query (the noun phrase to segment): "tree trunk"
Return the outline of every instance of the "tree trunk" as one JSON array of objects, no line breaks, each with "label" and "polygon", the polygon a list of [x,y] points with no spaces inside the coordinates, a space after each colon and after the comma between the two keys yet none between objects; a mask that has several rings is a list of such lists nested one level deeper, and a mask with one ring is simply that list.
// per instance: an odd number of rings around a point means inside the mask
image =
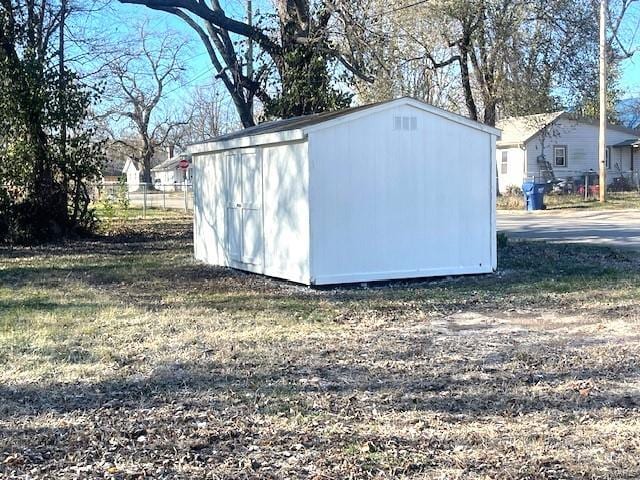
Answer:
[{"label": "tree trunk", "polygon": [[485,100],[484,111],[484,124],[491,126],[495,126],[497,118],[497,108],[496,104],[497,104],[496,100],[488,98]]},{"label": "tree trunk", "polygon": [[231,96],[235,107],[241,122],[244,128],[255,126],[255,122],[252,110],[251,104],[245,100],[242,96],[237,93],[235,94],[231,91]]},{"label": "tree trunk", "polygon": [[471,85],[469,67],[468,62],[469,50],[471,43],[470,33],[466,33],[458,44],[461,79],[465,100],[465,102],[470,118],[476,121],[478,120],[478,111],[475,102]]},{"label": "tree trunk", "polygon": [[40,117],[39,112],[32,112],[30,119],[32,123],[29,144],[33,146],[33,153],[35,158],[34,185],[33,190],[34,194],[32,207],[36,210],[32,212],[33,218],[41,223],[39,231],[43,239],[55,235],[64,234],[69,225],[69,218],[66,193],[55,182],[53,167],[47,147],[46,135],[39,122]]},{"label": "tree trunk", "polygon": [[152,189],[153,187],[151,172],[151,163],[154,153],[154,149],[151,147],[147,147],[144,152],[142,158],[142,182],[146,184],[148,189]]}]

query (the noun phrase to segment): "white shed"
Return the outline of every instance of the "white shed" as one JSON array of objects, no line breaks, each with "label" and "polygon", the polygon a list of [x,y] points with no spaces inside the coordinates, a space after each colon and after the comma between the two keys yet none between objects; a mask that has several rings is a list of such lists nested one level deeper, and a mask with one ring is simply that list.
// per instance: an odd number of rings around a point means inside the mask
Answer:
[{"label": "white shed", "polygon": [[267,123],[190,146],[194,171],[194,241],[196,258],[209,264],[238,268],[309,285],[319,285],[447,275],[488,273],[496,269],[495,195],[495,143],[500,131],[410,98],[403,98],[373,105]]}]

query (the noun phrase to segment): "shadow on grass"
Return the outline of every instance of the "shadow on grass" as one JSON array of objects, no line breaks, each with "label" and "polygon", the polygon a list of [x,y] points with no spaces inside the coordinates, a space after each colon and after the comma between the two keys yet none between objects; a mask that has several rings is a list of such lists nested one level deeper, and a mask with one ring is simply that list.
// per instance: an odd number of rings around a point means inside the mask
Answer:
[{"label": "shadow on grass", "polygon": [[[605,408],[635,409],[640,407],[640,398],[628,392],[610,392],[596,389],[585,396],[578,389],[562,390],[557,387],[587,381],[594,385],[626,381],[640,372],[640,361],[632,356],[621,360],[606,359],[560,366],[554,363],[554,358],[567,358],[566,346],[553,340],[528,343],[525,350],[506,345],[489,353],[434,366],[426,360],[430,355],[441,354],[430,335],[404,335],[391,339],[408,348],[388,349],[385,342],[363,344],[362,352],[336,351],[319,356],[316,345],[304,345],[296,354],[297,363],[275,356],[269,365],[252,363],[250,354],[229,374],[230,366],[205,359],[197,362],[160,365],[148,376],[125,376],[97,382],[18,385],[0,385],[1,410],[3,418],[54,413],[61,414],[110,408],[148,409],[179,402],[221,411],[234,407],[244,411],[267,415],[291,412],[293,405],[303,415],[313,415],[319,397],[330,397],[332,401],[328,413],[362,409],[360,402],[371,402],[379,412],[423,411],[478,416],[505,416],[554,411],[565,415]],[[406,369],[412,361],[423,368]],[[352,362],[339,361],[352,354]],[[361,354],[366,354],[366,362],[357,360]]]},{"label": "shadow on grass", "polygon": [[[498,274],[376,283],[368,287],[341,286],[316,290],[296,286],[289,283],[231,269],[202,265],[191,259],[191,246],[170,240],[150,240],[132,250],[127,243],[93,242],[78,249],[53,247],[54,259],[50,259],[51,251],[45,249],[37,253],[41,256],[25,265],[11,263],[0,271],[0,284],[14,288],[29,287],[35,285],[64,287],[71,280],[89,288],[98,288],[104,303],[127,303],[153,313],[172,303],[172,297],[178,294],[186,306],[245,313],[293,312],[300,311],[310,314],[317,308],[321,311],[336,307],[350,309],[397,313],[416,308],[430,310],[437,309],[444,313],[473,308],[484,310],[503,310],[511,308],[547,308],[562,305],[563,299],[556,294],[598,295],[609,289],[615,289],[622,283],[629,285],[640,284],[640,264],[637,252],[613,250],[605,247],[527,242],[514,242],[499,251],[499,269]],[[33,304],[10,301],[10,307],[54,311],[61,306],[44,299]],[[55,255],[68,255],[63,263],[55,261]],[[630,291],[629,295],[634,296],[638,291]]]},{"label": "shadow on grass", "polygon": [[[149,247],[123,252],[129,244],[109,241],[92,241],[72,249],[57,246],[29,251],[37,258],[28,265],[13,264],[0,270],[0,284],[16,289],[36,284],[61,288],[71,279],[100,292],[99,301],[89,302],[81,290],[60,303],[48,299],[39,293],[35,298],[0,300],[0,307],[6,312],[19,311],[22,316],[43,312],[64,316],[88,310],[94,312],[109,305],[130,305],[153,313],[171,306],[210,309],[250,317],[258,314],[275,315],[300,321],[312,317],[316,320],[343,321],[351,316],[378,317],[391,321],[419,311],[447,314],[463,311],[488,311],[494,313],[521,307],[536,309],[567,307],[577,311],[576,299],[565,300],[557,294],[569,293],[589,298],[619,287],[621,283],[640,285],[640,266],[637,254],[598,247],[541,243],[514,242],[499,252],[499,273],[494,275],[396,282],[375,285],[371,288],[338,287],[327,290],[313,290],[242,272],[198,264],[190,259],[190,249],[171,239],[160,241],[154,237],[147,237],[142,243]],[[37,387],[20,387],[17,391],[0,389],[0,397],[15,404],[37,404],[37,399],[45,395],[54,410],[82,404],[108,401],[113,392],[125,391],[139,397],[161,390],[168,392],[196,386],[216,389],[237,383],[239,379],[218,377],[205,373],[194,375],[187,367],[184,379],[171,373],[175,366],[167,366],[168,371],[140,381],[82,386],[54,386],[51,392],[38,391]],[[361,378],[361,389],[379,388],[374,385],[387,385],[385,379],[374,372],[344,371],[344,376]],[[264,390],[279,377],[274,374],[250,377]],[[412,351],[387,352],[382,356],[395,361],[413,355]],[[606,312],[612,305],[582,307],[595,314]],[[50,259],[52,255],[69,255],[62,267]],[[452,385],[452,378],[434,378],[435,384]],[[439,399],[430,399],[428,408],[439,408]],[[176,292],[182,296],[172,304],[171,298]],[[364,378],[375,378],[375,382],[364,384]],[[216,365],[206,365],[206,370],[215,371]],[[75,401],[70,391],[75,391],[80,395]],[[392,390],[400,386],[388,385]],[[491,398],[499,406],[499,399]],[[637,295],[637,289],[628,294]],[[598,371],[589,374],[598,377]]]},{"label": "shadow on grass", "polygon": [[4,259],[36,258],[41,255],[51,259],[59,257],[67,257],[71,255],[115,255],[137,253],[143,253],[147,251],[161,251],[172,250],[180,246],[192,250],[193,233],[191,221],[178,220],[165,220],[160,223],[152,221],[137,220],[116,230],[103,234],[97,233],[84,238],[68,239],[32,246],[9,246],[0,244],[0,262]]}]

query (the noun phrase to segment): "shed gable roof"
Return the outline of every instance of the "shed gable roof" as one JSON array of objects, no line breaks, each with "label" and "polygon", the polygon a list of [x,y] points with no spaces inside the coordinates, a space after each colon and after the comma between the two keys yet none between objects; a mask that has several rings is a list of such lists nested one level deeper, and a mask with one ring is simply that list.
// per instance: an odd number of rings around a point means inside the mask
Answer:
[{"label": "shed gable roof", "polygon": [[[217,146],[226,146],[223,148],[232,148],[236,146],[247,146],[247,142],[239,142],[244,139],[262,136],[283,134],[282,141],[288,141],[292,139],[296,139],[312,130],[328,127],[338,122],[345,121],[377,111],[399,105],[409,105],[425,111],[494,135],[499,136],[501,132],[497,129],[472,120],[465,117],[428,104],[410,97],[401,97],[401,98],[354,107],[332,112],[326,112],[273,121],[233,132],[204,141],[191,144],[189,150],[194,153],[203,151],[202,146],[206,145],[215,150]],[[300,132],[302,135],[284,135],[291,132]],[[260,144],[257,138],[254,144]]]},{"label": "shed gable roof", "polygon": [[327,112],[294,117],[286,119],[265,122],[255,126],[235,131],[227,134],[221,135],[205,141],[194,143],[193,145],[204,143],[224,141],[243,137],[280,132],[298,129],[318,124],[378,105],[387,102],[379,102],[379,103],[349,108],[337,111]]}]

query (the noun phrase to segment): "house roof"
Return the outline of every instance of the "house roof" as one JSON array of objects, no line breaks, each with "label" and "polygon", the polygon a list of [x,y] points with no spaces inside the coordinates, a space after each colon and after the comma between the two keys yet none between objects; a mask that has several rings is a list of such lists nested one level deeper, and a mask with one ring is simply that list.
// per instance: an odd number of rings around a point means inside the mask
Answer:
[{"label": "house roof", "polygon": [[140,163],[136,160],[131,158],[127,158],[122,168],[122,173],[126,173],[128,169],[129,165],[133,165],[134,167],[137,171],[141,171],[142,167]]},{"label": "house roof", "polygon": [[640,137],[638,138],[634,138],[628,139],[613,145],[613,147],[617,147],[634,146],[632,147],[640,146]]},{"label": "house roof", "polygon": [[[326,112],[295,117],[287,119],[266,122],[256,126],[243,129],[189,145],[191,153],[202,153],[204,147],[219,148],[234,148],[251,144],[258,144],[257,140],[241,142],[241,140],[274,134],[278,136],[279,141],[299,140],[309,128],[321,128],[326,124],[360,112],[381,108],[395,104],[408,104],[423,109],[466,125],[499,136],[499,130],[468,118],[433,106],[410,97],[403,97],[399,98],[330,112]],[[297,135],[286,133],[298,132]]]},{"label": "house roof", "polygon": [[[107,154],[108,158],[114,157],[116,158],[120,158],[122,162],[121,172],[125,174],[130,165],[133,165],[135,169],[140,172],[143,170],[143,166],[142,162],[138,159],[131,155],[122,154],[118,156],[114,155],[109,155],[109,151]],[[151,166],[154,167],[161,164],[166,162],[168,154],[163,150],[157,149],[151,159]]]},{"label": "house roof", "polygon": [[557,112],[537,114],[532,115],[506,118],[497,122],[496,126],[502,130],[502,135],[498,145],[500,146],[505,145],[524,144],[534,136],[542,129],[555,121],[565,113],[564,111],[557,111]]},{"label": "house roof", "polygon": [[192,160],[189,155],[182,153],[170,158],[159,164],[150,170],[154,172],[172,170],[176,168],[181,160],[185,158],[190,161]]},{"label": "house roof", "polygon": [[[498,121],[496,126],[502,130],[502,138],[497,142],[498,146],[522,145],[531,139],[544,128],[562,117],[583,124],[598,126],[598,121],[574,115],[566,111],[559,111],[555,112],[515,117],[508,118]],[[607,128],[611,130],[615,130],[635,136],[640,138],[640,131],[622,126],[608,123]]]}]

